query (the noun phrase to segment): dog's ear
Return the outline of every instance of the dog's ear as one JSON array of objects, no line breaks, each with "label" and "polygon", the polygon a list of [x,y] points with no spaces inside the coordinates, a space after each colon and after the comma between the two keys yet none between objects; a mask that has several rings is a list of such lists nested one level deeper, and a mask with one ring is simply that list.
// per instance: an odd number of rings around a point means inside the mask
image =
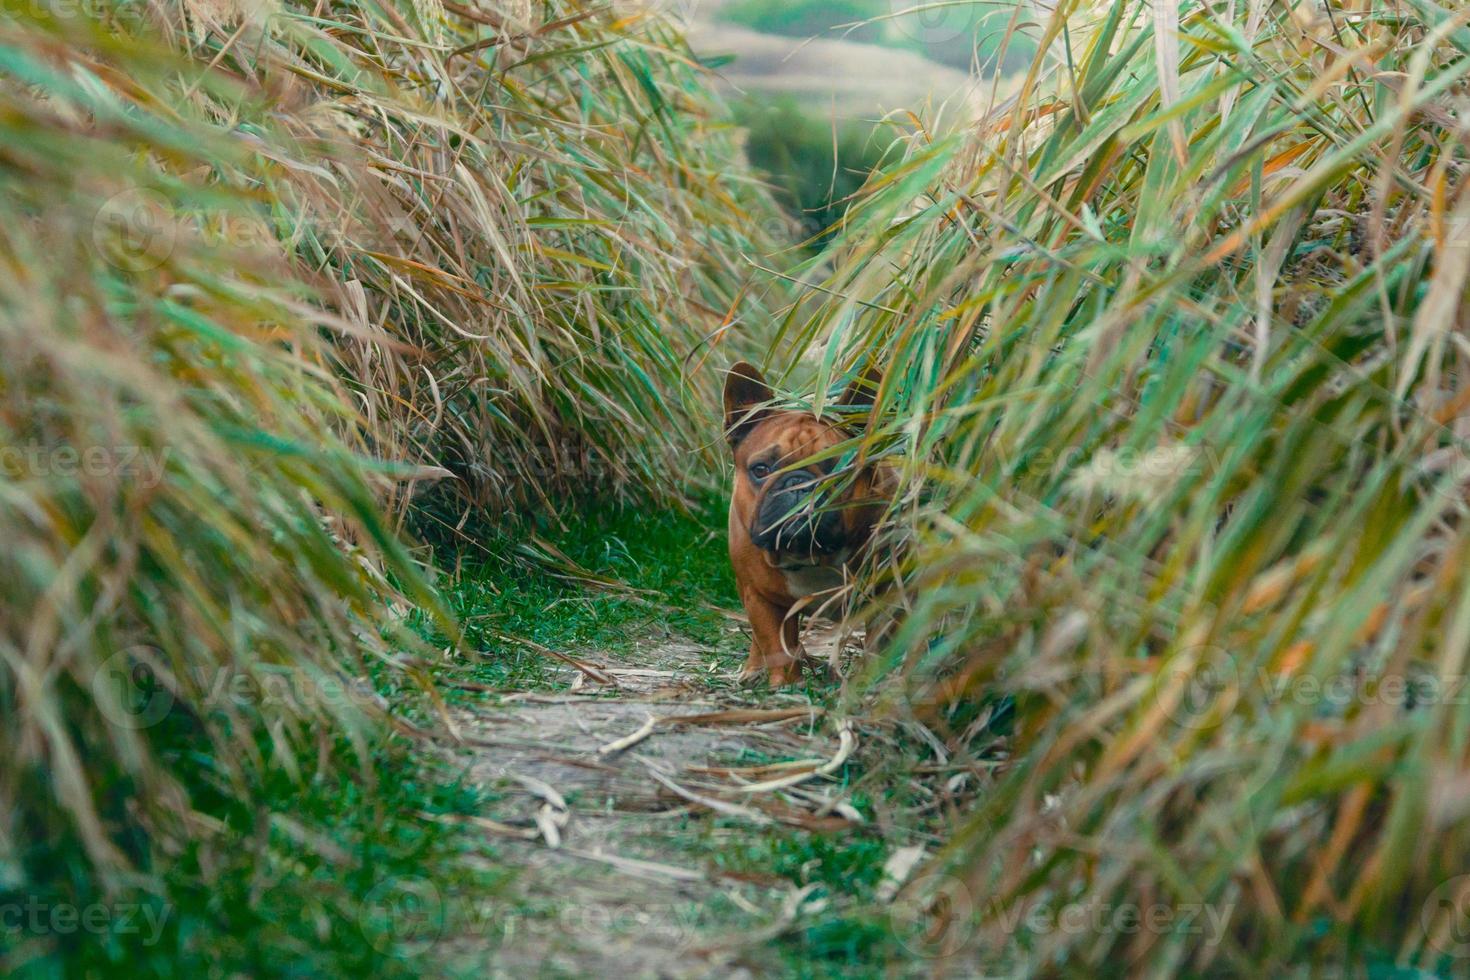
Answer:
[{"label": "dog's ear", "polygon": [[837,404],[845,406],[872,408],[883,376],[876,366],[870,364],[863,371],[848,387],[838,399]]},{"label": "dog's ear", "polygon": [[731,446],[735,446],[767,415],[759,406],[773,399],[773,393],[758,368],[745,361],[740,361],[730,369],[726,379],[723,396],[725,431]]}]

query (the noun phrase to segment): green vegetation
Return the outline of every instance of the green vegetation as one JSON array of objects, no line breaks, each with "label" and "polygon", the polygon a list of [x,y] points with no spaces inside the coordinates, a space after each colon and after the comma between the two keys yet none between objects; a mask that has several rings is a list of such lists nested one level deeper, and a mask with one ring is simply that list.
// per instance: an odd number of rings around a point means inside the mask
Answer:
[{"label": "green vegetation", "polygon": [[[1432,4],[1363,3],[1333,16],[1280,7],[1222,8],[1121,2],[1089,18],[1063,4],[1048,26],[1046,49],[1015,100],[965,137],[914,146],[855,206],[820,304],[795,309],[782,326],[786,343],[824,355],[816,385],[869,360],[888,368],[876,425],[860,442],[904,469],[910,493],[902,524],[914,537],[901,586],[884,600],[908,606],[894,647],[868,664],[869,687],[887,700],[902,686],[921,719],[945,704],[1009,693],[1014,699],[1014,758],[958,825],[939,864],[977,900],[974,919],[933,921],[955,938],[954,966],[1094,972],[1126,961],[1135,972],[1256,974],[1310,961],[1325,969],[1366,961],[1455,970],[1470,830],[1445,789],[1466,779],[1465,631],[1470,619],[1466,524],[1463,325],[1470,193],[1457,114],[1470,72],[1465,26]],[[1177,915],[1149,928],[1050,928],[1025,916],[1056,909],[1211,912],[1224,923],[1207,937]],[[1179,42],[1154,40],[1178,12]]]},{"label": "green vegetation", "polygon": [[[173,910],[156,945],[136,949],[136,933],[37,926],[0,929],[0,971],[57,974],[135,965],[162,973],[376,972],[352,909],[370,906],[378,874],[418,863],[449,882],[464,871],[439,865],[416,812],[460,805],[411,751],[442,719],[442,700],[429,681],[436,655],[407,624],[451,647],[463,637],[430,569],[399,534],[406,522],[447,532],[462,515],[557,501],[594,479],[604,496],[675,502],[708,463],[716,373],[693,355],[749,343],[736,329],[759,312],[762,291],[738,256],[770,252],[771,204],[733,167],[732,128],[710,104],[684,51],[658,24],[618,24],[609,11],[573,2],[542,4],[520,16],[404,2],[381,4],[7,5],[0,21],[0,369],[0,749],[0,907],[143,904]],[[424,851],[381,860],[407,836],[425,835]]]},{"label": "green vegetation", "polygon": [[[692,639],[733,669],[742,653],[716,503],[718,367],[759,350],[817,392],[872,363],[886,371],[871,423],[852,443],[900,470],[898,571],[872,569],[870,617],[900,612],[894,634],[844,687],[814,681],[804,693],[843,718],[844,755],[794,818],[763,788],[701,774],[724,808],[681,798],[685,857],[828,901],[794,906],[762,940],[796,976],[925,971],[1254,975],[1289,970],[1461,973],[1470,841],[1470,711],[1463,696],[1470,643],[1466,286],[1470,265],[1470,166],[1461,119],[1470,90],[1470,27],[1434,3],[1056,6],[1014,98],[951,137],[914,128],[882,159],[868,133],[821,131],[787,113],[743,110],[753,156],[812,223],[843,228],[792,275],[820,285],[795,301],[746,259],[779,252],[777,207],[736,162],[736,124],[708,99],[688,53],[658,22],[575,0],[519,5],[288,3],[10,7],[0,19],[0,745],[0,969],[9,975],[433,973],[412,954],[439,897],[509,887],[494,848],[455,829],[496,799],[436,755],[452,709],[552,682],[546,652],[629,651],[651,631]],[[746,1],[729,16],[806,34],[812,6]],[[877,886],[897,843],[930,848],[891,904]],[[828,803],[858,808],[837,836],[803,829]],[[93,907],[130,922],[67,928]],[[728,894],[711,915],[752,915]],[[538,833],[500,825],[498,843]]]},{"label": "green vegetation", "polygon": [[983,72],[1023,69],[1037,48],[1032,37],[1036,27],[1023,8],[1018,12],[1015,5],[978,3],[926,2],[922,0],[734,0],[718,9],[720,19],[766,33],[801,38],[820,37],[889,46],[913,51],[938,62],[967,72],[976,67]]},{"label": "green vegetation", "polygon": [[797,888],[810,886],[809,901],[825,904],[823,912],[780,937],[775,945],[782,971],[796,977],[878,977],[904,963],[911,967],[919,965],[897,940],[887,917],[872,903],[891,845],[878,835],[835,834],[790,830],[755,835],[717,820],[702,828],[689,828],[693,835],[683,846],[708,857],[710,866],[726,874],[758,880],[784,878]]},{"label": "green vegetation", "polygon": [[778,198],[799,224],[799,240],[816,249],[838,232],[849,202],[883,160],[891,141],[882,128],[854,120],[823,120],[802,109],[794,100],[750,100],[736,104],[736,119],[747,131],[746,154],[750,164],[770,182]]},{"label": "green vegetation", "polygon": [[[304,781],[274,772],[242,798],[209,791],[218,780],[218,762],[201,755],[170,758],[175,778],[194,789],[194,806],[218,820],[217,836],[249,843],[233,856],[198,843],[171,857],[150,888],[113,895],[88,890],[85,856],[72,852],[31,853],[32,866],[49,866],[57,876],[46,890],[7,891],[0,902],[17,904],[30,920],[8,920],[34,938],[7,951],[9,976],[197,976],[223,970],[256,976],[323,975],[420,976],[421,972],[403,953],[414,937],[443,926],[427,919],[405,920],[392,904],[397,889],[432,881],[433,895],[495,895],[507,877],[464,860],[469,854],[484,858],[484,845],[470,843],[431,815],[476,813],[486,799],[457,785],[455,774],[407,756],[401,743],[371,746],[364,768],[377,776],[371,783],[343,772],[321,771]],[[107,925],[101,932],[78,934],[78,922],[65,919],[69,909],[106,911]],[[191,740],[178,735],[172,743],[185,747]],[[57,942],[41,942],[50,931]]]},{"label": "green vegetation", "polygon": [[[880,879],[887,848],[880,838],[851,835],[835,835],[798,831],[734,841],[725,841],[710,850],[714,865],[722,871],[736,874],[780,876],[798,885],[817,884],[832,893],[869,900]],[[721,824],[716,820],[709,829],[709,834],[720,834]]]},{"label": "green vegetation", "polygon": [[[484,542],[440,553],[440,563],[458,569],[441,588],[462,630],[461,649],[476,652],[469,675],[454,667],[449,676],[496,688],[513,689],[545,685],[557,661],[536,647],[572,654],[587,650],[625,652],[651,637],[676,637],[731,654],[728,668],[736,670],[745,653],[727,612],[739,606],[722,532],[722,504],[704,497],[692,511],[587,506],[560,519],[544,515],[516,527],[500,528]],[[432,646],[443,646],[447,637],[433,630],[434,620],[418,616]]]}]

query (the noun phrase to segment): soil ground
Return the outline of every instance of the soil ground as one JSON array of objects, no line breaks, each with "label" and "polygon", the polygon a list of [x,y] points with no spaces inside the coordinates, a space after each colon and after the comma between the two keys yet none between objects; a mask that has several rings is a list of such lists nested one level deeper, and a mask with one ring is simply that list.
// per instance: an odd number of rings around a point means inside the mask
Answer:
[{"label": "soil ground", "polygon": [[[803,694],[746,690],[735,685],[727,663],[691,642],[665,641],[642,646],[631,656],[588,656],[557,672],[568,693],[521,693],[455,712],[465,743],[445,760],[465,770],[471,783],[499,797],[474,825],[497,840],[494,860],[519,872],[507,893],[495,896],[496,909],[447,914],[442,954],[467,966],[491,952],[495,974],[513,976],[695,977],[767,974],[783,967],[769,943],[821,911],[824,895],[758,868],[722,867],[704,845],[709,831],[690,827],[712,815],[724,818],[714,830],[715,845],[749,846],[752,840],[782,827],[831,834],[856,830],[862,818],[831,780],[816,775],[782,788],[747,792],[751,784],[810,773],[838,758],[844,747],[825,711]],[[445,903],[464,902],[464,896],[442,896]]]},{"label": "soil ground", "polygon": [[[741,686],[737,679],[749,642],[713,512],[685,517],[628,513],[530,542],[566,574],[535,564],[519,574],[469,569],[457,577],[458,615],[486,631],[470,638],[486,650],[477,666],[451,665],[438,678],[457,739],[440,739],[423,749],[439,780],[458,784],[472,804],[442,813],[472,874],[434,878],[408,875],[382,882],[365,917],[397,955],[418,950],[445,976],[672,978],[719,976],[928,976],[936,962],[923,934],[930,896],[908,887],[923,878],[942,829],[990,779],[998,754],[949,758],[917,721],[888,718],[870,700],[850,697],[822,670],[786,690]],[[810,661],[861,666],[861,653],[828,623],[803,632]],[[1000,745],[988,734],[975,744]]]}]

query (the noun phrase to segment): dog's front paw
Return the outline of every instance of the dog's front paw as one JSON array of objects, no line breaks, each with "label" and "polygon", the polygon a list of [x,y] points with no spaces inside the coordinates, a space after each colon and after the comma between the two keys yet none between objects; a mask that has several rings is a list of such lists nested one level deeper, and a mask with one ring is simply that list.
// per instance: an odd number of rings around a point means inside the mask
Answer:
[{"label": "dog's front paw", "polygon": [[770,665],[769,672],[769,685],[774,688],[790,686],[797,683],[801,677],[801,670],[799,661],[793,659]]}]

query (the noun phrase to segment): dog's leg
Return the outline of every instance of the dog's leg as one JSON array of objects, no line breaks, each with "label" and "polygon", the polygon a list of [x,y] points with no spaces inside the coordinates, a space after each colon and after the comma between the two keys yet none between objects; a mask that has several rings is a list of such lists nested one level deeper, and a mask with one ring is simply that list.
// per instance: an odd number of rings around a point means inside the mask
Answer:
[{"label": "dog's leg", "polygon": [[799,634],[800,612],[789,610],[782,610],[781,625],[776,648],[767,655],[767,665],[771,686],[776,687],[795,683],[800,679],[801,661],[805,655],[800,645]]},{"label": "dog's leg", "polygon": [[770,617],[765,611],[767,604],[755,593],[741,584],[739,590],[740,598],[745,609],[752,633],[750,650],[746,661],[739,675],[739,682],[747,683],[759,680],[764,671],[767,636],[771,630]]},{"label": "dog's leg", "polygon": [[796,668],[797,640],[796,617],[787,617],[787,610],[752,592],[745,591],[742,597],[753,633],[751,650],[740,676],[741,681],[756,680],[765,673],[773,686],[787,684],[795,680]]}]

